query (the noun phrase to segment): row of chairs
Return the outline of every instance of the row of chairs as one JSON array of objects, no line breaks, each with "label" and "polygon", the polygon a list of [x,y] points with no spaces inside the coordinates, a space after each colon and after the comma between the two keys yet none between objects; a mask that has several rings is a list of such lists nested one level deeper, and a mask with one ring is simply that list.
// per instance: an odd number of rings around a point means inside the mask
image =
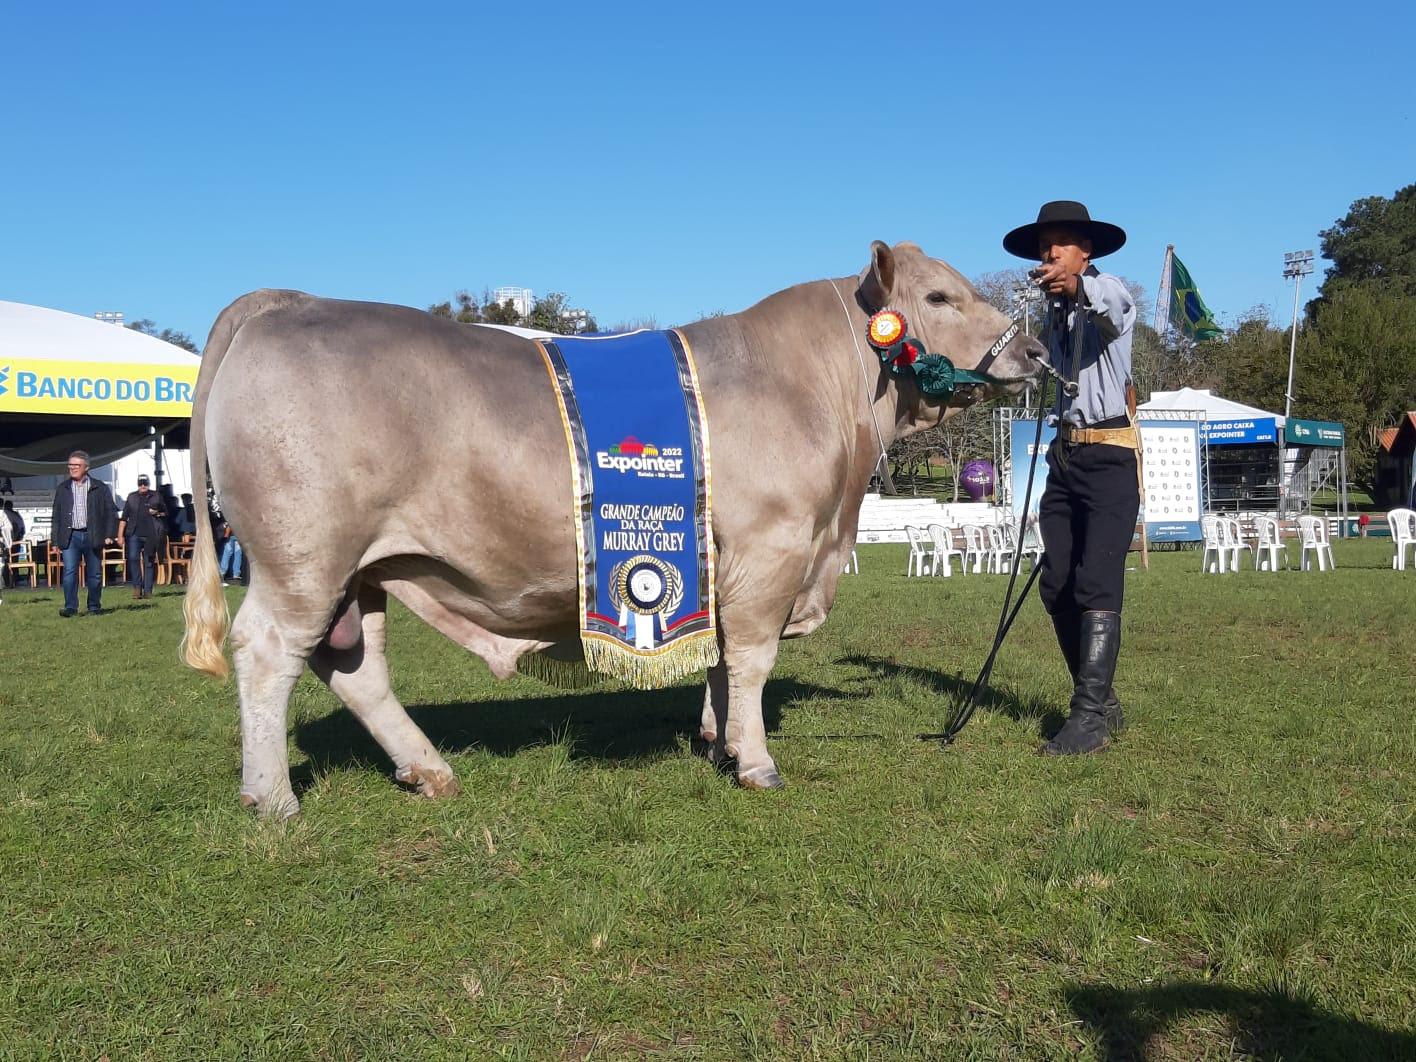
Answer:
[{"label": "row of chairs", "polygon": [[[6,573],[12,586],[17,586],[20,578],[26,579],[31,587],[38,587],[41,574],[47,587],[59,585],[64,567],[62,552],[51,543],[46,550],[38,549],[31,539],[23,539],[11,544]],[[159,584],[183,583],[187,581],[194,541],[193,535],[183,535],[179,540],[167,539],[165,549],[159,552],[156,579]],[[110,545],[100,551],[103,572],[102,585],[121,584],[128,580],[127,560],[124,549]],[[81,575],[85,562],[80,560]]]},{"label": "row of chairs", "polygon": [[906,524],[905,529],[910,548],[906,576],[941,575],[947,577],[953,574],[953,560],[958,559],[960,575],[1011,572],[1014,556],[1020,556],[1035,566],[1040,562],[1044,546],[1035,524],[1031,522],[1024,531],[1021,552],[1018,548],[1017,529],[1009,524],[976,525],[963,523],[956,531],[937,523],[932,523],[923,528]]},{"label": "row of chairs", "polygon": [[[1240,570],[1242,553],[1249,550],[1254,570],[1278,571],[1280,553],[1286,569],[1289,565],[1284,525],[1274,516],[1255,515],[1248,529],[1236,518],[1208,512],[1201,520],[1204,549],[1202,557],[1202,573],[1222,573]],[[1315,563],[1319,571],[1335,568],[1327,519],[1318,516],[1307,515],[1298,517],[1295,525],[1300,547],[1299,570],[1308,571]]]}]

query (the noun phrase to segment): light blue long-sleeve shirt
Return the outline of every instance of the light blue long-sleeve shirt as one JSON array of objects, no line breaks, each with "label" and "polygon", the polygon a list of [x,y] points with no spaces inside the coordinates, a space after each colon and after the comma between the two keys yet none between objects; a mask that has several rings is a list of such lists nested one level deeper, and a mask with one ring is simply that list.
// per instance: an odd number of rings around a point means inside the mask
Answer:
[{"label": "light blue long-sleeve shirt", "polygon": [[[1126,389],[1131,381],[1133,331],[1138,311],[1128,290],[1118,277],[1098,271],[1094,265],[1079,277],[1079,299],[1064,299],[1062,315],[1055,305],[1049,308],[1047,324],[1050,363],[1066,378],[1078,381],[1079,395],[1073,400],[1060,393],[1054,415],[1081,428],[1127,414]],[[1077,312],[1084,314],[1079,333],[1081,348],[1079,366],[1075,366],[1069,352]]]}]

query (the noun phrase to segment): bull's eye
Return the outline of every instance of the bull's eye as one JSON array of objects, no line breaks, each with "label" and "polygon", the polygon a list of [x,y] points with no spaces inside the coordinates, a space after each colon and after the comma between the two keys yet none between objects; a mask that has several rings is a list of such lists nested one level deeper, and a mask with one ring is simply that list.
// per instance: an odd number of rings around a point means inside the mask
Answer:
[{"label": "bull's eye", "polygon": [[944,293],[937,291],[932,291],[926,296],[926,300],[930,305],[937,306],[944,306],[949,304],[949,299]]}]

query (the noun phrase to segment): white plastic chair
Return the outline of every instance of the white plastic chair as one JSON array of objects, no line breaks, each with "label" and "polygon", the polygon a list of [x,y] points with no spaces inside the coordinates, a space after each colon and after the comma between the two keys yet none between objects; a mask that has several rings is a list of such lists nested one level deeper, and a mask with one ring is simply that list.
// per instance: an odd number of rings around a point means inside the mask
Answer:
[{"label": "white plastic chair", "polygon": [[1033,567],[1040,565],[1045,546],[1037,519],[1026,522],[1023,530],[1021,555],[1023,559],[1029,560]]},{"label": "white plastic chair", "polygon": [[932,546],[924,532],[918,527],[911,525],[906,525],[905,530],[910,548],[909,560],[907,570],[907,577],[926,575],[926,565],[933,566]]},{"label": "white plastic chair", "polygon": [[1204,548],[1202,559],[1202,573],[1214,572],[1222,575],[1227,569],[1227,553],[1224,540],[1224,534],[1220,522],[1221,518],[1215,514],[1205,513],[1201,519]]},{"label": "white plastic chair", "polygon": [[949,529],[938,523],[931,523],[926,529],[932,544],[932,555],[931,574],[941,574],[946,577],[952,576],[952,558],[958,558],[960,565],[960,574],[967,574],[963,551],[953,544],[952,533]]},{"label": "white plastic chair", "polygon": [[1248,550],[1252,552],[1251,545],[1242,537],[1240,519],[1231,517],[1220,517],[1222,539],[1226,550],[1230,555],[1230,565],[1233,571],[1238,572],[1241,567],[1240,561],[1241,551]]},{"label": "white plastic chair", "polygon": [[986,533],[981,525],[963,524],[960,529],[965,539],[964,560],[965,569],[978,574],[987,570],[989,550]]},{"label": "white plastic chair", "polygon": [[1277,571],[1279,551],[1283,552],[1283,563],[1285,568],[1289,567],[1286,542],[1282,538],[1281,528],[1277,518],[1259,515],[1254,518],[1257,537],[1253,555],[1255,570]]},{"label": "white plastic chair", "polygon": [[991,524],[985,527],[988,544],[988,571],[1003,574],[1011,572],[1014,548],[1003,525]]},{"label": "white plastic chair", "polygon": [[1301,551],[1300,556],[1300,570],[1310,570],[1310,551],[1316,558],[1319,571],[1335,568],[1329,537],[1326,518],[1306,515],[1299,517],[1298,522]]},{"label": "white plastic chair", "polygon": [[1406,551],[1408,547],[1413,551],[1413,566],[1416,566],[1416,510],[1408,508],[1397,508],[1386,514],[1394,550],[1392,562],[1393,570],[1406,570]]}]

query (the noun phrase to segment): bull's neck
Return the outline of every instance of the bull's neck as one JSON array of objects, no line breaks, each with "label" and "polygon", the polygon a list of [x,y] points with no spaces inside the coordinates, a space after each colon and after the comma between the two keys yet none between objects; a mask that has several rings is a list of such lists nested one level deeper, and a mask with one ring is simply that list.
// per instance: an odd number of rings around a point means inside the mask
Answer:
[{"label": "bull's neck", "polygon": [[[848,489],[864,492],[883,452],[907,430],[897,382],[890,374],[882,372],[878,358],[864,339],[870,312],[857,301],[858,277],[848,277],[806,283],[771,296],[738,315],[751,344],[781,360],[791,375],[785,386],[818,388],[832,396],[828,405],[835,424],[823,424],[821,429],[835,428],[849,457],[851,471]],[[790,351],[781,349],[784,336],[791,336]]]}]

